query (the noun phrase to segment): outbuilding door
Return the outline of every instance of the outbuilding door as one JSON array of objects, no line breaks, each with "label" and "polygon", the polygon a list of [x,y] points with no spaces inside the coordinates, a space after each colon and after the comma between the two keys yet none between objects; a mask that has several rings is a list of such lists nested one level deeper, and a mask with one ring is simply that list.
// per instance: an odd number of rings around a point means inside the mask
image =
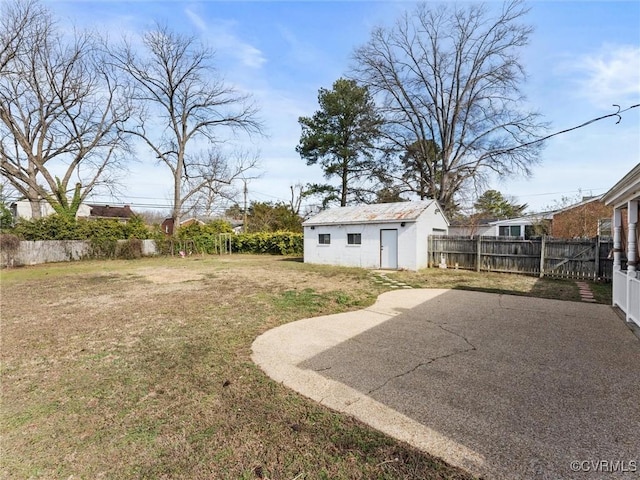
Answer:
[{"label": "outbuilding door", "polygon": [[397,241],[398,233],[397,229],[380,229],[380,267],[384,269],[398,269],[398,245]]}]

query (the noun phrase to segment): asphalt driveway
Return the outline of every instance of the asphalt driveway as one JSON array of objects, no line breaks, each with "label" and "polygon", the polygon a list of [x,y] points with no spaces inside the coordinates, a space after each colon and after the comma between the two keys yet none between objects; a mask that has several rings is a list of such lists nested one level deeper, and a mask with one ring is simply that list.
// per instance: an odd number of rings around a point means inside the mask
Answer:
[{"label": "asphalt driveway", "polygon": [[640,341],[608,306],[455,290],[404,290],[384,293],[373,307],[361,311],[302,320],[268,331],[253,343],[253,359],[268,375],[304,395],[337,410],[353,415],[366,423],[475,474],[493,479],[638,478],[640,472]]}]

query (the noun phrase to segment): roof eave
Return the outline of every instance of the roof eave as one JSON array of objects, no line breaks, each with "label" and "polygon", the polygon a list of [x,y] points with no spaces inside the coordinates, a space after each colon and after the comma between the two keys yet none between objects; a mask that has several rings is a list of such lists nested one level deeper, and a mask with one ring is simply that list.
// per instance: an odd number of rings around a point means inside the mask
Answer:
[{"label": "roof eave", "polygon": [[602,197],[602,201],[607,205],[611,205],[616,206],[625,203],[629,199],[635,196],[640,196],[640,162],[607,192]]},{"label": "roof eave", "polygon": [[380,220],[356,221],[345,221],[323,222],[305,222],[301,225],[304,227],[319,226],[333,226],[348,225],[371,224],[382,224],[405,223],[415,223],[418,219],[413,218],[411,219],[390,219]]}]

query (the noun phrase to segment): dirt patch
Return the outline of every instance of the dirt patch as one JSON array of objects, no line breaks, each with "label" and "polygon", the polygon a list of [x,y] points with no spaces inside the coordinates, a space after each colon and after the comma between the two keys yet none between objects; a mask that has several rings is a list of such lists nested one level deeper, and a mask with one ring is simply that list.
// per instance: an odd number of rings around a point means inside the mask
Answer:
[{"label": "dirt patch", "polygon": [[146,280],[156,284],[173,284],[178,283],[199,281],[204,279],[204,275],[200,273],[187,269],[177,268],[169,268],[161,267],[157,268],[150,267],[146,268],[141,268],[135,272]]}]

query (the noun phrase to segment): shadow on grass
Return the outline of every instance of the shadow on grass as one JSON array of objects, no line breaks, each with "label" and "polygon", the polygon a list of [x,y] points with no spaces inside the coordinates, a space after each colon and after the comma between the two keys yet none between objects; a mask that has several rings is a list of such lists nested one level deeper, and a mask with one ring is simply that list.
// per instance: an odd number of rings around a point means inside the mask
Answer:
[{"label": "shadow on grass", "polygon": [[303,257],[283,257],[279,259],[279,261],[288,262],[304,263],[303,262]]},{"label": "shadow on grass", "polygon": [[416,288],[447,288],[457,290],[476,291],[490,293],[526,296],[573,301],[579,301],[580,297],[578,287],[574,281],[563,279],[541,278],[525,275],[491,272],[477,272],[466,270],[448,270],[426,269],[419,272],[401,272],[394,276],[395,279],[404,281]]},{"label": "shadow on grass", "polygon": [[578,289],[574,282],[544,279],[546,280],[536,280],[532,287],[528,290],[516,289],[512,289],[503,286],[493,287],[486,287],[467,285],[456,285],[451,288],[455,290],[472,291],[508,295],[532,297],[570,301],[580,301],[580,297]]}]

